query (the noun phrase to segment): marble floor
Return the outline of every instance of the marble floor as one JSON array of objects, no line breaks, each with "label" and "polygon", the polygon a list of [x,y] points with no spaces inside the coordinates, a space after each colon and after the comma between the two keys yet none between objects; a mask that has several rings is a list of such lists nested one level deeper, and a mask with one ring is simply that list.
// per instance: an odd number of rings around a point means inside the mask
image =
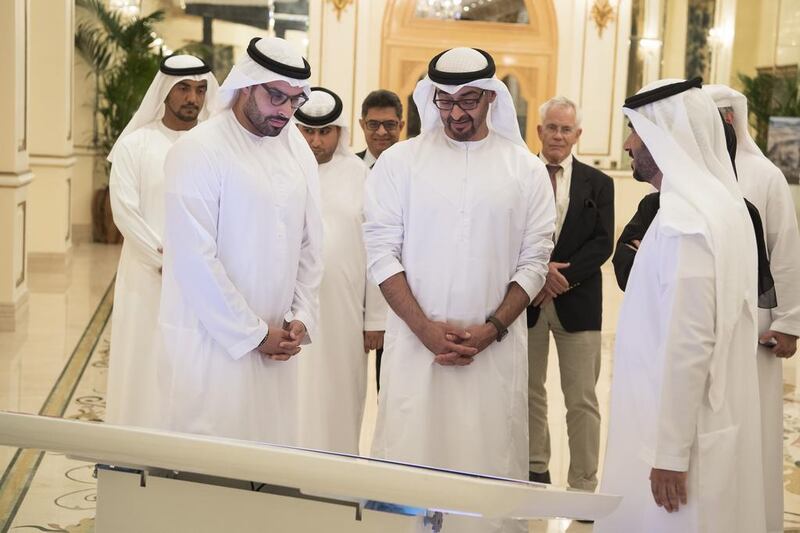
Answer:
[{"label": "marble floor", "polygon": [[[110,291],[120,248],[113,246],[84,244],[73,247],[71,267],[63,274],[31,272],[30,277],[30,304],[28,324],[15,333],[0,333],[0,409],[96,421],[103,419],[112,295]],[[7,473],[0,482],[0,533],[35,531],[85,533],[94,532],[95,485],[91,465],[56,454],[0,448],[0,468]],[[797,393],[800,377],[794,358],[785,364],[785,461],[786,498],[785,531],[800,532],[800,397]],[[565,415],[557,365],[551,362],[548,372],[548,397],[553,454],[550,469],[555,485],[565,485],[568,462]],[[605,441],[612,350],[617,313],[622,296],[608,270],[604,276],[605,289],[602,367],[598,390],[603,420],[601,442]],[[531,521],[530,533],[591,532],[592,526],[567,520]],[[369,449],[376,413],[375,391],[370,389],[361,441],[362,452]],[[21,463],[30,465],[23,483],[13,488],[6,478],[19,472]],[[370,360],[370,383],[374,383],[374,362]],[[20,489],[13,495],[11,488]]]}]

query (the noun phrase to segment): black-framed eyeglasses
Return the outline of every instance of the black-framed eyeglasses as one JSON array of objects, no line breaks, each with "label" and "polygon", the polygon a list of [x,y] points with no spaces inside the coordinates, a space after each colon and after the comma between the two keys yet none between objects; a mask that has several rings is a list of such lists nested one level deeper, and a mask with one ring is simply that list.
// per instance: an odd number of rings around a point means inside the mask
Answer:
[{"label": "black-framed eyeglasses", "polygon": [[283,105],[288,101],[290,101],[291,108],[295,110],[303,106],[308,101],[308,97],[303,93],[295,96],[291,96],[281,91],[263,84],[259,85],[270,95],[270,103],[274,106],[279,106]]},{"label": "black-framed eyeglasses", "polygon": [[441,110],[448,111],[452,110],[456,106],[465,111],[474,110],[478,105],[486,90],[480,90],[477,97],[470,97],[457,100],[451,99],[443,99],[437,98],[435,94],[433,101],[436,107]]},{"label": "black-framed eyeglasses", "polygon": [[375,131],[379,130],[382,125],[387,132],[393,132],[397,130],[399,126],[399,121],[395,120],[387,120],[383,121],[373,120],[367,120],[365,123],[366,129],[370,131]]}]

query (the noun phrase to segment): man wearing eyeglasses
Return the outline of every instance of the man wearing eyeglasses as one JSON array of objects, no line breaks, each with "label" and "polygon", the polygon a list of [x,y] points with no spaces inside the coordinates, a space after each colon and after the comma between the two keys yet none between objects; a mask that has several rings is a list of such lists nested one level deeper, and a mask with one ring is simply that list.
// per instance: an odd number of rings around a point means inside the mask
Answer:
[{"label": "man wearing eyeglasses", "polygon": [[293,357],[316,336],[319,286],[322,274],[322,228],[316,160],[297,127],[285,127],[294,113],[308,98],[310,66],[283,38],[254,38],[219,90],[215,116],[180,139],[167,154],[165,170],[166,177],[164,261],[160,323],[167,351],[171,379],[163,385],[167,391],[167,428],[178,431],[292,445],[298,442],[297,362]]},{"label": "man wearing eyeglasses", "polygon": [[[527,336],[523,311],[543,287],[551,252],[555,213],[547,171],[522,140],[510,92],[495,75],[494,61],[487,52],[470,48],[454,48],[431,59],[427,75],[415,88],[414,99],[420,114],[423,134],[384,150],[367,180],[364,229],[370,274],[379,285],[391,309],[387,322],[378,416],[372,454],[377,457],[519,479],[528,478],[527,387]],[[447,531],[527,531],[527,524],[448,517]]]},{"label": "man wearing eyeglasses", "polygon": [[601,266],[610,256],[613,250],[614,192],[612,178],[578,160],[571,153],[581,134],[580,112],[574,102],[564,97],[554,97],[540,107],[541,124],[536,128],[543,147],[539,156],[548,170],[556,207],[555,247],[549,265],[547,281],[528,309],[529,373],[530,481],[549,483],[550,444],[547,417],[547,395],[545,387],[551,331],[556,341],[562,389],[565,401],[570,454],[570,462],[567,480],[569,487],[593,491],[597,484],[597,475],[600,431],[600,414],[595,388],[599,374],[601,351],[602,283]]},{"label": "man wearing eyeglasses", "polygon": [[363,131],[367,145],[366,149],[356,154],[369,168],[373,167],[378,157],[387,149],[397,142],[405,124],[402,119],[403,107],[399,97],[393,92],[386,90],[377,90],[369,93],[362,103],[361,117],[359,123]]},{"label": "man wearing eyeglasses", "polygon": [[[362,103],[361,117],[359,123],[364,133],[368,148],[355,154],[363,160],[365,165],[371,169],[380,155],[399,140],[399,136],[405,124],[402,119],[403,109],[402,103],[396,93],[383,89],[370,92]],[[380,379],[384,337],[384,333],[380,332],[375,336],[376,358],[376,389],[380,391]]]}]

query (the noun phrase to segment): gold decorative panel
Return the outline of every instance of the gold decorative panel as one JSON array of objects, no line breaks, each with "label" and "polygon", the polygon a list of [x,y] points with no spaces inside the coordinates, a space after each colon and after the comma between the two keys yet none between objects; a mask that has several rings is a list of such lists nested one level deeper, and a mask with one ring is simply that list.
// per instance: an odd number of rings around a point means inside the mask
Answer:
[{"label": "gold decorative panel", "polygon": [[[413,0],[389,0],[384,14],[381,65],[381,87],[397,92],[402,102],[407,102],[419,78],[425,74],[430,59],[442,50],[465,45],[483,49],[492,54],[497,66],[497,77],[502,79],[513,75],[518,85],[518,96],[526,102],[530,110],[536,110],[542,102],[554,95],[556,80],[557,52],[557,25],[553,0],[524,0],[527,21],[520,23],[490,22],[479,20],[468,20],[421,18],[417,16],[417,2]],[[539,150],[538,136],[532,134],[539,118],[537,113],[528,112],[524,126],[528,133],[526,141],[532,150]],[[493,0],[496,5],[505,1],[517,4],[522,0]],[[408,119],[408,109],[404,118]]]}]

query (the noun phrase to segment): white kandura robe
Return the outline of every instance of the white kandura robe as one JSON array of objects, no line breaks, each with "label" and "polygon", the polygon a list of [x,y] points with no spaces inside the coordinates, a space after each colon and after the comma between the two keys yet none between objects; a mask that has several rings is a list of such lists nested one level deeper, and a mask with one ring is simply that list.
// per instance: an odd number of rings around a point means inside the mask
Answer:
[{"label": "white kandura robe", "polygon": [[[770,270],[774,279],[777,304],[774,309],[758,309],[758,331],[760,335],[770,329],[800,337],[800,239],[791,191],[781,171],[767,160],[748,151],[740,150],[736,159],[738,178],[744,197],[756,206],[761,216],[770,263]],[[776,357],[770,349],[759,345],[757,360],[761,406],[762,432],[767,530],[771,533],[783,531],[784,512],[783,449],[783,359]]]},{"label": "white kandura robe", "polygon": [[166,220],[164,254],[164,276],[160,322],[173,377],[167,392],[169,403],[167,425],[170,430],[292,445],[297,444],[297,357],[285,362],[272,361],[255,350],[270,327],[280,326],[284,319],[300,319],[307,327],[312,341],[316,333],[317,299],[321,274],[321,226],[316,161],[301,134],[289,124],[279,137],[257,137],[242,127],[229,109],[194,128],[174,145],[166,160]]},{"label": "white kandura robe", "polygon": [[106,421],[110,423],[148,427],[160,427],[163,410],[163,400],[160,393],[159,380],[167,378],[160,366],[161,338],[153,333],[158,331],[157,319],[160,302],[162,257],[159,251],[164,222],[164,162],[167,152],[183,132],[171,130],[158,119],[135,131],[117,145],[109,182],[114,221],[124,238],[116,279],[115,288],[108,375]]},{"label": "white kandura robe", "polygon": [[352,454],[359,453],[359,439],[367,387],[367,355],[364,351],[363,331],[384,331],[387,307],[378,287],[367,280],[366,259],[362,231],[364,182],[369,171],[357,156],[335,153],[331,161],[319,166],[319,173],[324,234],[323,256],[324,270],[320,291],[320,313],[318,337],[312,345],[304,348],[299,360],[300,388],[301,445],[305,447]]},{"label": "white kandura robe", "polygon": [[[379,283],[403,269],[412,292],[428,319],[464,326],[483,324],[503,301],[510,283],[515,281],[533,298],[543,286],[552,247],[555,213],[552,190],[545,166],[526,149],[493,132],[483,141],[457,142],[447,138],[440,127],[393,146],[382,154],[367,180],[364,231],[371,276]],[[391,309],[387,321],[378,414],[372,453],[375,457],[527,480],[528,462],[527,391],[527,331],[524,311],[510,327],[507,337],[484,350],[466,368],[436,365],[434,356]],[[443,531],[497,531],[499,526],[469,519],[470,528],[457,517],[447,517]],[[527,524],[505,522],[503,531],[527,529]]]},{"label": "white kandura robe", "polygon": [[[644,237],[631,272],[620,313],[615,350],[608,441],[600,492],[624,496],[616,512],[594,524],[594,533],[764,533],[765,524],[761,475],[760,421],[755,354],[756,330],[755,309],[744,304],[733,331],[732,350],[727,356],[725,396],[719,411],[713,412],[708,399],[708,381],[715,326],[716,308],[714,258],[705,237],[700,234],[679,234],[662,224],[659,212]],[[652,467],[688,472],[688,503],[671,515],[654,503],[649,478]]]}]

